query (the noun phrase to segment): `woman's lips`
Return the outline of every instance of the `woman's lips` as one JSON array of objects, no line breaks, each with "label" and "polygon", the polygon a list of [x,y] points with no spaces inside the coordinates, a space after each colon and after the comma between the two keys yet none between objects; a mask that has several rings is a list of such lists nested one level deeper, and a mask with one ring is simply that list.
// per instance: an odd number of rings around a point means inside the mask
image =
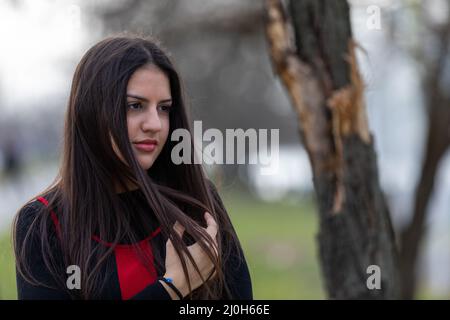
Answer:
[{"label": "woman's lips", "polygon": [[155,150],[157,145],[157,141],[155,140],[144,140],[146,141],[135,142],[134,144],[136,148],[137,149],[141,151],[147,152],[151,152]]}]

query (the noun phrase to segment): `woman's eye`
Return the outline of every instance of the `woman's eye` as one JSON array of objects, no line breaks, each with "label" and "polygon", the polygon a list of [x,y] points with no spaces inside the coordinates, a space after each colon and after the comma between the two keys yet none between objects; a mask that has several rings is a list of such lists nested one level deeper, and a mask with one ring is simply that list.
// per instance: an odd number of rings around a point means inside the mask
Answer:
[{"label": "woman's eye", "polygon": [[171,105],[161,105],[163,106],[159,106],[160,110],[164,112],[170,112],[171,108]]},{"label": "woman's eye", "polygon": [[141,103],[135,102],[137,103],[129,103],[128,106],[129,109],[136,110],[142,108],[142,107]]}]

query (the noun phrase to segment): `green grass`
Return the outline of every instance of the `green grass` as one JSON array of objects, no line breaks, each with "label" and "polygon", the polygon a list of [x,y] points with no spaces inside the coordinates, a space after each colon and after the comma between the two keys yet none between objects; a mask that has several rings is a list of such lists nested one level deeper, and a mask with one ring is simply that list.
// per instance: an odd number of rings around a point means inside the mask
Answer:
[{"label": "green grass", "polygon": [[252,279],[255,299],[325,299],[320,278],[320,271],[316,255],[315,236],[317,232],[317,220],[314,208],[311,201],[306,201],[301,205],[291,205],[284,203],[265,203],[254,199],[249,196],[240,196],[236,194],[225,194],[223,199],[239,237],[248,263]]},{"label": "green grass", "polygon": [[9,233],[3,233],[0,237],[0,300],[11,299],[17,299],[16,283],[15,272],[15,268],[13,254],[10,237]]},{"label": "green grass", "polygon": [[[284,203],[264,203],[244,193],[237,193],[229,194],[222,191],[223,199],[242,244],[252,278],[254,299],[324,299],[320,276],[320,272],[316,257],[315,238],[317,227],[317,220],[313,205],[310,201],[305,201],[303,205],[291,205]],[[3,233],[0,237],[0,299],[16,299],[16,289],[14,263],[9,234]]]}]

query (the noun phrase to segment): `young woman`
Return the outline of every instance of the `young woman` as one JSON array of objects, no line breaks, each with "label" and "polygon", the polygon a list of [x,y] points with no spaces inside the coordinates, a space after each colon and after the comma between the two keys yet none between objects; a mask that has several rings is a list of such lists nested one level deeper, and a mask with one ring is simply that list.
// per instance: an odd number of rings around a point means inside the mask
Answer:
[{"label": "young woman", "polygon": [[190,130],[184,102],[181,81],[167,55],[152,41],[138,37],[121,36],[108,38],[93,46],[83,57],[75,71],[66,116],[62,162],[58,176],[51,186],[19,210],[13,226],[19,299],[252,299],[252,287],[248,268],[236,233],[215,187],[205,176],[200,165],[192,164],[175,165],[171,159],[171,151],[174,145],[170,138],[172,132],[179,128]]}]

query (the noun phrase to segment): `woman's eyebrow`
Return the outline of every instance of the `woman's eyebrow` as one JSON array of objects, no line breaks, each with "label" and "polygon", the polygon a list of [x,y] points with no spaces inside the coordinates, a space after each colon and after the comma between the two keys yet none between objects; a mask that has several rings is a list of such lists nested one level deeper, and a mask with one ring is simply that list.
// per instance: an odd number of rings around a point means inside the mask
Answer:
[{"label": "woman's eyebrow", "polygon": [[[127,97],[129,97],[144,101],[144,102],[148,102],[148,99],[145,98],[141,96],[133,94],[127,94]],[[172,100],[170,97],[169,99],[161,100],[160,103],[162,102],[163,103],[168,102],[172,102]]]}]

